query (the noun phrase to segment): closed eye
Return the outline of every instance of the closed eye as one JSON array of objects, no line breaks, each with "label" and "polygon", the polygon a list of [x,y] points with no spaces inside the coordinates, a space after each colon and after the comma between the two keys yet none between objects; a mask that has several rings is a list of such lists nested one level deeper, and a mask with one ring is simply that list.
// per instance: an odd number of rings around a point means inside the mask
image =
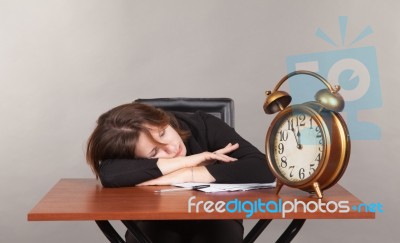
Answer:
[{"label": "closed eye", "polygon": [[153,158],[158,154],[159,148],[158,147],[154,147],[152,151],[150,152],[150,156],[148,157]]},{"label": "closed eye", "polygon": [[165,135],[166,129],[165,129],[161,130],[161,131],[159,135],[161,137],[163,137]]}]

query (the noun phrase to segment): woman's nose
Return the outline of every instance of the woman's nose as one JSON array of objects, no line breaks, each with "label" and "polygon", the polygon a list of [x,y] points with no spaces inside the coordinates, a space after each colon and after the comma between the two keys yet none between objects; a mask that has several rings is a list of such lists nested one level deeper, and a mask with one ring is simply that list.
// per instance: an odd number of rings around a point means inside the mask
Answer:
[{"label": "woman's nose", "polygon": [[170,144],[168,144],[164,146],[164,148],[165,152],[169,155],[175,155],[177,151],[175,150],[177,150],[174,145]]}]

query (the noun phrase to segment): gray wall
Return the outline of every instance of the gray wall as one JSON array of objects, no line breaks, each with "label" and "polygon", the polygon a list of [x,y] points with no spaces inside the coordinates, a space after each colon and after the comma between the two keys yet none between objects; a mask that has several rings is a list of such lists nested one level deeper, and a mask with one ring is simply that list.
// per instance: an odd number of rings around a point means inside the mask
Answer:
[{"label": "gray wall", "polygon": [[[261,109],[264,99],[264,91],[272,88],[281,77],[287,73],[286,57],[298,54],[336,50],[343,47],[333,47],[315,36],[316,29],[321,28],[333,38],[339,40],[338,16],[348,16],[348,33],[352,39],[369,24],[375,32],[352,47],[374,46],[376,50],[383,104],[381,108],[362,111],[362,117],[381,127],[381,138],[377,140],[353,140],[351,160],[347,171],[340,183],[366,203],[381,202],[385,213],[378,213],[376,220],[316,220],[307,222],[294,242],[400,242],[397,232],[400,172],[398,149],[400,145],[397,107],[400,48],[399,2],[395,0],[369,1],[354,0],[326,1],[311,0],[299,1],[239,1],[235,0],[217,1],[170,1],[48,0],[28,1],[0,0],[0,152],[1,156],[0,185],[0,242],[107,242],[93,222],[27,222],[26,215],[39,199],[61,178],[94,177],[84,159],[85,144],[99,114],[112,107],[138,98],[161,97],[232,97],[236,103],[236,127],[239,133],[263,150],[266,129],[273,117],[265,115]],[[287,221],[276,221],[261,237],[258,242],[273,241]],[[247,227],[255,221],[247,221]]]}]

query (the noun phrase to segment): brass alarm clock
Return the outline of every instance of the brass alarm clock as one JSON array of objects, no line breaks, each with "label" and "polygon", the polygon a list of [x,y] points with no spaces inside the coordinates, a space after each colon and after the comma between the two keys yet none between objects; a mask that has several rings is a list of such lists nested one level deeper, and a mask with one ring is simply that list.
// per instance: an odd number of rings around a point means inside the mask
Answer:
[{"label": "brass alarm clock", "polygon": [[[278,194],[283,185],[299,189],[316,194],[319,199],[323,197],[322,190],[327,189],[337,183],[346,169],[350,155],[350,142],[349,133],[345,122],[339,113],[344,107],[344,101],[339,92],[340,86],[332,87],[322,76],[313,72],[301,70],[290,73],[280,80],[273,91],[266,91],[267,97],[263,107],[267,114],[278,113],[271,123],[266,136],[265,146],[268,165],[277,179],[276,193]],[[315,96],[316,101],[312,101],[301,104],[289,105],[292,98],[287,92],[277,90],[290,77],[300,74],[313,76],[326,85],[328,89],[323,89],[317,92]]]}]

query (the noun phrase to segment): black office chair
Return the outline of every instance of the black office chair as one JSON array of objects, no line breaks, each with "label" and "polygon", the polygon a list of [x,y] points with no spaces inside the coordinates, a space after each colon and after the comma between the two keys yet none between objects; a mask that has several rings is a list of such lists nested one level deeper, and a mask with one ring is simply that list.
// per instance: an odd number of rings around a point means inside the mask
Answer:
[{"label": "black office chair", "polygon": [[234,103],[232,99],[228,98],[156,98],[152,99],[136,99],[135,102],[145,103],[162,109],[168,111],[176,111],[189,113],[193,113],[199,110],[213,115],[221,119],[226,123],[232,127],[234,127]]}]

